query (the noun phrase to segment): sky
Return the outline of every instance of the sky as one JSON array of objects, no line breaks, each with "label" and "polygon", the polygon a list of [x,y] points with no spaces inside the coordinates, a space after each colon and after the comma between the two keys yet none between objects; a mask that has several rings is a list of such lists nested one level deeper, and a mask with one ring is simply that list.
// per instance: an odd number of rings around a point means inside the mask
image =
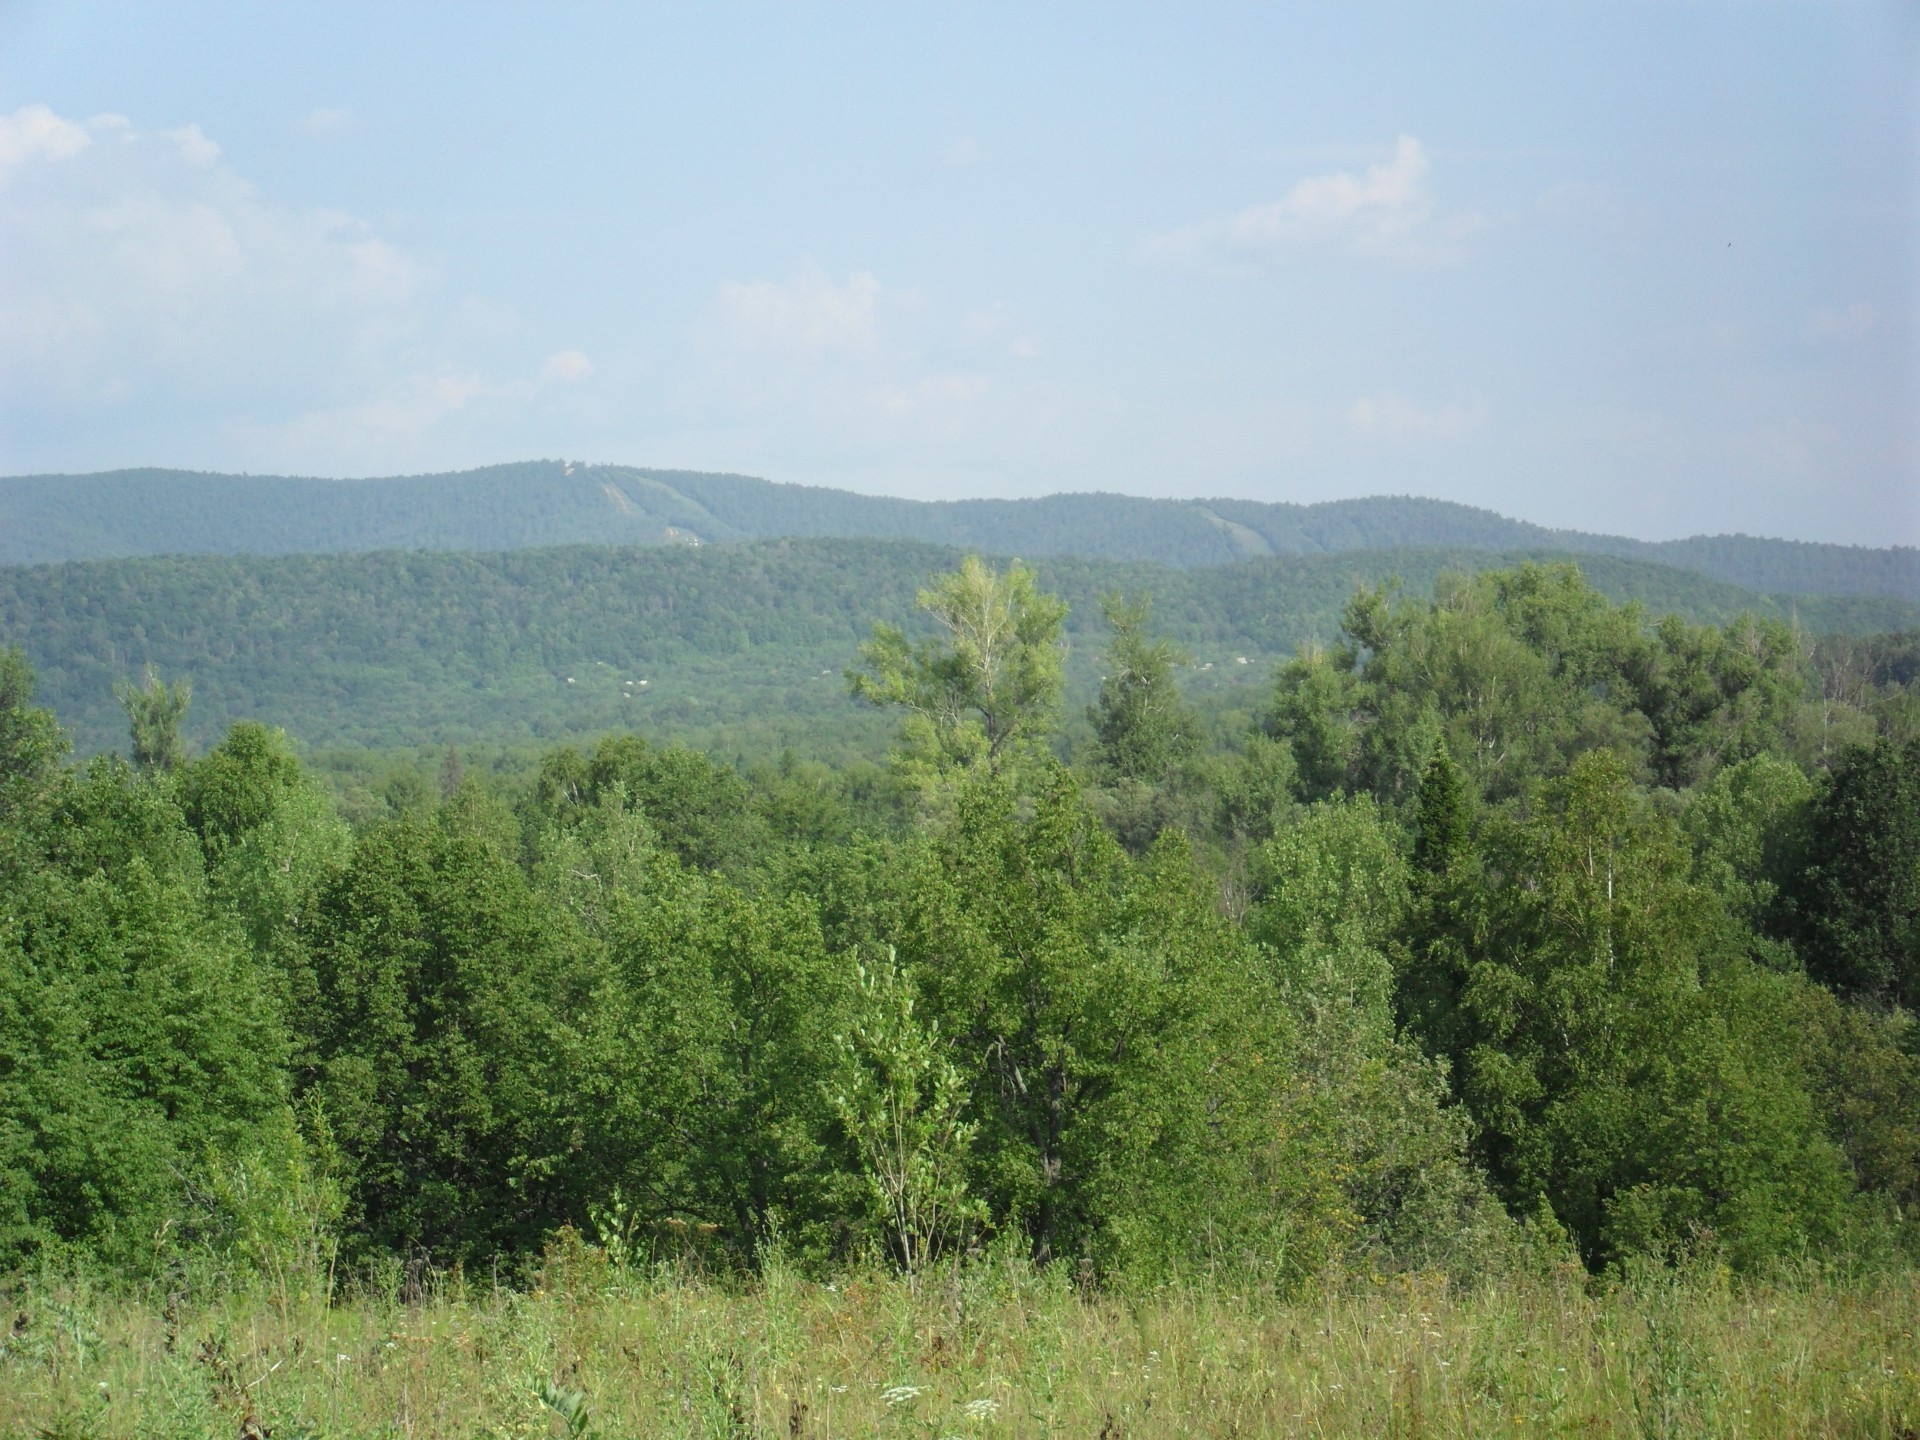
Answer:
[{"label": "sky", "polygon": [[708,470],[931,499],[1086,491],[1307,501],[1371,494],[1437,495],[1551,525],[1655,538],[1727,531],[1868,544],[1920,543],[1920,4],[1880,3],[1169,4],[227,5],[0,1],[0,475],[146,466],[339,476],[417,473],[539,457]]}]

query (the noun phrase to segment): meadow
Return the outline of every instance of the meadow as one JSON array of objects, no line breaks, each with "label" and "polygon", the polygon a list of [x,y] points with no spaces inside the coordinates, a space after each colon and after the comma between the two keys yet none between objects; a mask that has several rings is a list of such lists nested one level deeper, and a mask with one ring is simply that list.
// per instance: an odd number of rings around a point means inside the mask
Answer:
[{"label": "meadow", "polygon": [[1681,1272],[1650,1268],[1600,1284],[1565,1268],[1466,1289],[1437,1275],[1327,1282],[1286,1298],[1207,1279],[1131,1293],[1078,1288],[1062,1265],[1043,1272],[1006,1253],[912,1283],[877,1268],[819,1282],[775,1261],[750,1282],[703,1279],[684,1266],[620,1269],[563,1236],[530,1286],[494,1288],[492,1278],[445,1274],[412,1286],[402,1269],[326,1300],[260,1290],[117,1294],[71,1278],[13,1294],[11,1334],[0,1346],[0,1433],[23,1436],[926,1437],[1391,1436],[1908,1437],[1920,1423],[1920,1276],[1897,1270],[1838,1279],[1812,1270],[1739,1281],[1705,1263]]}]

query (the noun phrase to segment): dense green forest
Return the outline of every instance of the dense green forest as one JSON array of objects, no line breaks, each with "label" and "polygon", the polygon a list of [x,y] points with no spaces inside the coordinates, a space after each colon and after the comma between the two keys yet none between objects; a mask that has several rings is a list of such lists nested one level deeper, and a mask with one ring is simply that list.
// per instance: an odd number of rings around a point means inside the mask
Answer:
[{"label": "dense green forest", "polygon": [[[514,1269],[562,1233],[591,1236],[603,1256],[665,1249],[719,1269],[880,1261],[913,1273],[995,1245],[1098,1281],[1212,1271],[1281,1290],[1338,1269],[1485,1276],[1555,1262],[1601,1272],[1701,1257],[1746,1273],[1798,1258],[1895,1258],[1920,1239],[1920,697],[1911,635],[1808,650],[1775,618],[1696,622],[1615,604],[1568,565],[1448,575],[1429,592],[1359,590],[1334,635],[1277,668],[1244,732],[1210,739],[1179,684],[1201,592],[1099,596],[1099,680],[1063,746],[1065,638],[1080,606],[1033,571],[967,559],[870,624],[832,683],[898,728],[890,765],[837,768],[767,756],[748,773],[633,733],[544,752],[524,773],[481,777],[449,750],[436,780],[348,823],[279,730],[245,719],[196,756],[181,731],[198,700],[164,674],[121,689],[132,756],[76,764],[17,647],[0,673],[0,1271],[83,1256],[132,1276],[311,1259]],[[567,567],[581,592],[619,552],[561,551],[512,562]],[[744,572],[682,572],[738,595]],[[717,619],[661,622],[683,644]],[[430,582],[418,556],[371,559]],[[856,571],[840,594],[883,610]]]},{"label": "dense green forest", "polygon": [[[187,738],[204,748],[240,717],[281,725],[315,750],[457,744],[521,747],[630,728],[740,758],[792,749],[803,758],[881,758],[886,728],[846,697],[840,671],[875,621],[914,615],[913,594],[926,575],[956,563],[959,553],[912,542],[817,540],[703,547],[570,547],[508,553],[382,552],[325,556],[151,558],[0,569],[0,643],[20,643],[38,672],[41,692],[86,755],[114,747],[123,727],[113,688],[151,665],[194,686]],[[1098,685],[1104,629],[1096,596],[1112,588],[1153,591],[1159,627],[1193,655],[1183,681],[1205,709],[1250,709],[1272,663],[1308,642],[1332,642],[1354,585],[1398,578],[1414,593],[1427,593],[1442,573],[1504,562],[1472,549],[1276,557],[1184,572],[1145,563],[1059,558],[1039,562],[1042,583],[1068,600],[1066,688],[1075,713]],[[1920,606],[1888,599],[1761,596],[1692,573],[1639,561],[1587,556],[1584,573],[1603,595],[1699,621],[1723,621],[1748,611],[1797,625],[1808,634],[1889,632],[1920,622]]]},{"label": "dense green forest", "polygon": [[1414,497],[1379,497],[1307,505],[1236,500],[1157,500],[1109,494],[1064,494],[1034,499],[919,502],[728,475],[540,461],[448,474],[347,481],[154,470],[0,478],[0,565],[156,554],[277,554],[396,549],[506,550],[574,543],[715,543],[794,537],[906,539],[992,553],[1144,560],[1175,567],[1218,565],[1252,557],[1406,548],[1568,552],[1621,557],[1671,565],[1760,592],[1894,597],[1920,602],[1920,552],[1725,536],[1656,542],[1548,529],[1464,505]]}]

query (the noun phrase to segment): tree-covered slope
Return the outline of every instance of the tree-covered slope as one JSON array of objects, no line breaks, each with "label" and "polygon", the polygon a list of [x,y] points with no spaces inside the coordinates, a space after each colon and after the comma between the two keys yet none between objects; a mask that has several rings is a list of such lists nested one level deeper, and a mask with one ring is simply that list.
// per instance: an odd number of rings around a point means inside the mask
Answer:
[{"label": "tree-covered slope", "polygon": [[659,544],[806,537],[908,539],[1004,554],[1145,560],[1186,569],[1249,558],[1395,548],[1544,549],[1619,556],[1675,565],[1755,590],[1920,598],[1920,553],[1909,547],[1875,549],[1734,536],[1655,542],[1547,529],[1464,505],[1413,497],[1380,497],[1306,505],[1235,500],[1160,500],[1109,494],[1062,494],[1033,499],[921,502],[725,475],[538,461],[449,474],[355,480],[216,475],[159,470],[0,478],[0,564],[163,554],[289,554],[388,549],[503,550],[573,543]]},{"label": "tree-covered slope", "polygon": [[[873,737],[877,718],[848,701],[841,673],[875,622],[911,615],[917,587],[956,561],[957,551],[912,541],[801,540],[698,547],[571,546],[498,553],[388,551],[330,555],[141,558],[0,569],[0,644],[21,643],[41,677],[42,693],[87,751],[122,746],[124,726],[112,689],[148,665],[194,683],[190,735],[205,745],[236,717],[282,724],[311,744],[380,746],[429,740],[517,742],[625,728],[703,738],[746,725],[761,743],[833,748],[833,737]],[[1354,586],[1396,578],[1423,593],[1441,572],[1513,562],[1518,557],[1461,548],[1280,557],[1187,571],[1143,562],[1056,557],[1038,562],[1043,583],[1069,600],[1074,694],[1090,692],[1102,634],[1097,596],[1114,588],[1153,591],[1158,625],[1195,654],[1186,683],[1202,691],[1263,676],[1270,662],[1307,639],[1331,637]],[[1698,619],[1724,619],[1745,610],[1795,619],[1812,631],[1874,632],[1917,623],[1920,607],[1893,600],[1769,597],[1656,564],[1589,555],[1580,563],[1603,593]]]}]

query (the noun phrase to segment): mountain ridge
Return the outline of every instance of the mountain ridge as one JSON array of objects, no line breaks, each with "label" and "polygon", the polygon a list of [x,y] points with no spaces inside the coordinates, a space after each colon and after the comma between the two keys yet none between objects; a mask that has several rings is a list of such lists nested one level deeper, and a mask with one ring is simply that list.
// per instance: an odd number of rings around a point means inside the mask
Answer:
[{"label": "mountain ridge", "polygon": [[422,475],[345,479],[148,469],[0,478],[0,566],[171,554],[326,554],[394,549],[500,551],[577,543],[662,544],[802,538],[904,539],[1010,554],[1141,560],[1187,569],[1229,564],[1253,557],[1403,548],[1534,549],[1648,560],[1768,593],[1874,596],[1920,601],[1920,549],[1863,547],[1732,534],[1657,541],[1544,527],[1457,502],[1412,496],[1381,496],[1309,503],[1230,498],[1165,499],[1092,491],[1019,499],[909,500],[731,474],[541,460]]}]

